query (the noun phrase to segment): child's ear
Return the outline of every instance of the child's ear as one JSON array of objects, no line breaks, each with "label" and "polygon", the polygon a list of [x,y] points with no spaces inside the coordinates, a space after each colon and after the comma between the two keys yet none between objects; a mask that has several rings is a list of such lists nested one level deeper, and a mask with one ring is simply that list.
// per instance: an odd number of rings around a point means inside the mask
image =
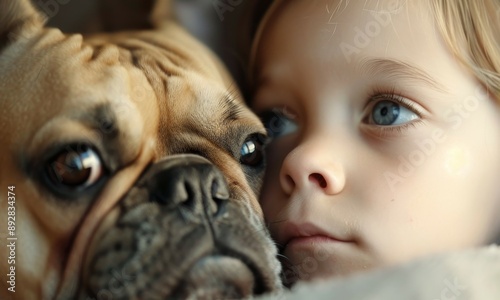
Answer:
[{"label": "child's ear", "polygon": [[0,0],[0,52],[9,44],[23,38],[29,38],[43,28],[45,17],[37,11],[29,0]]}]

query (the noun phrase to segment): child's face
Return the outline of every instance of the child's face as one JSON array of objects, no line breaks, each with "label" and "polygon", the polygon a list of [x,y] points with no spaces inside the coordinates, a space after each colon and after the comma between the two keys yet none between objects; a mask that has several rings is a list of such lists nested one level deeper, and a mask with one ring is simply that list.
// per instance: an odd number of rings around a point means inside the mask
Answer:
[{"label": "child's face", "polygon": [[266,26],[256,54],[255,79],[257,86],[253,107],[265,116],[269,131],[276,139],[269,145],[267,178],[263,186],[262,206],[272,234],[282,248],[283,261],[295,266],[286,273],[288,280],[350,274],[355,271],[393,264],[426,254],[487,243],[499,229],[500,193],[500,110],[495,101],[449,51],[434,24],[430,9],[423,1],[345,1],[339,8],[337,1],[289,1],[276,12]]}]

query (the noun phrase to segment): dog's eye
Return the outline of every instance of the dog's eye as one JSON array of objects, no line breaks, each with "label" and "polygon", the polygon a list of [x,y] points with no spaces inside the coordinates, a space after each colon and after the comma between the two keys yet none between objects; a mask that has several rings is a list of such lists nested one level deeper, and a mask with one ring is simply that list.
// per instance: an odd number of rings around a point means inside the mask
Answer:
[{"label": "dog's eye", "polygon": [[103,168],[101,160],[97,153],[93,149],[86,145],[68,146],[65,150],[58,153],[46,166],[46,174],[48,179],[54,187],[77,188],[85,188],[91,186],[99,180],[103,174]]},{"label": "dog's eye", "polygon": [[266,137],[260,134],[253,134],[248,137],[243,144],[240,151],[241,156],[240,157],[240,162],[245,165],[256,167],[262,164],[264,160],[264,151],[263,147]]}]

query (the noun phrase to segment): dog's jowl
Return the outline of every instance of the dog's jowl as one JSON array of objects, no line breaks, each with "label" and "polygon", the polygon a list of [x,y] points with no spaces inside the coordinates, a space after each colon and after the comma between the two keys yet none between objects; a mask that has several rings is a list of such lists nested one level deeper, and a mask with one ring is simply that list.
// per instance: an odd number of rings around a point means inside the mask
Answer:
[{"label": "dog's jowl", "polygon": [[276,250],[263,225],[263,217],[256,198],[264,171],[262,148],[266,138],[265,131],[258,118],[246,108],[230,77],[214,55],[169,18],[168,1],[150,1],[152,11],[137,30],[103,32],[93,35],[67,34],[44,25],[44,19],[28,0],[1,0],[0,5],[0,176],[0,212],[4,221],[9,210],[8,187],[15,188],[16,245],[15,250],[15,293],[9,290],[9,254],[7,221],[0,227],[0,266],[3,276],[0,282],[0,299],[220,299],[237,298],[277,291],[280,285]]}]

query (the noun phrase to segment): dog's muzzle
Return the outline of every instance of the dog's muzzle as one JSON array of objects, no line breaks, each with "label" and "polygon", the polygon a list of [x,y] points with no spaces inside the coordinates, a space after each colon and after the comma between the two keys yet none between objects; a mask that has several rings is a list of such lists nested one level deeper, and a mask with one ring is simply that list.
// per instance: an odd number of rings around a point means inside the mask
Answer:
[{"label": "dog's muzzle", "polygon": [[272,291],[280,284],[276,281],[272,254],[269,250],[268,236],[250,220],[253,213],[248,203],[254,195],[244,195],[240,189],[230,188],[221,172],[207,160],[195,155],[179,155],[155,164],[148,169],[115,209],[112,225],[97,235],[92,243],[83,277],[83,288],[80,292],[80,298],[93,297],[97,299],[216,299],[239,298]]}]

